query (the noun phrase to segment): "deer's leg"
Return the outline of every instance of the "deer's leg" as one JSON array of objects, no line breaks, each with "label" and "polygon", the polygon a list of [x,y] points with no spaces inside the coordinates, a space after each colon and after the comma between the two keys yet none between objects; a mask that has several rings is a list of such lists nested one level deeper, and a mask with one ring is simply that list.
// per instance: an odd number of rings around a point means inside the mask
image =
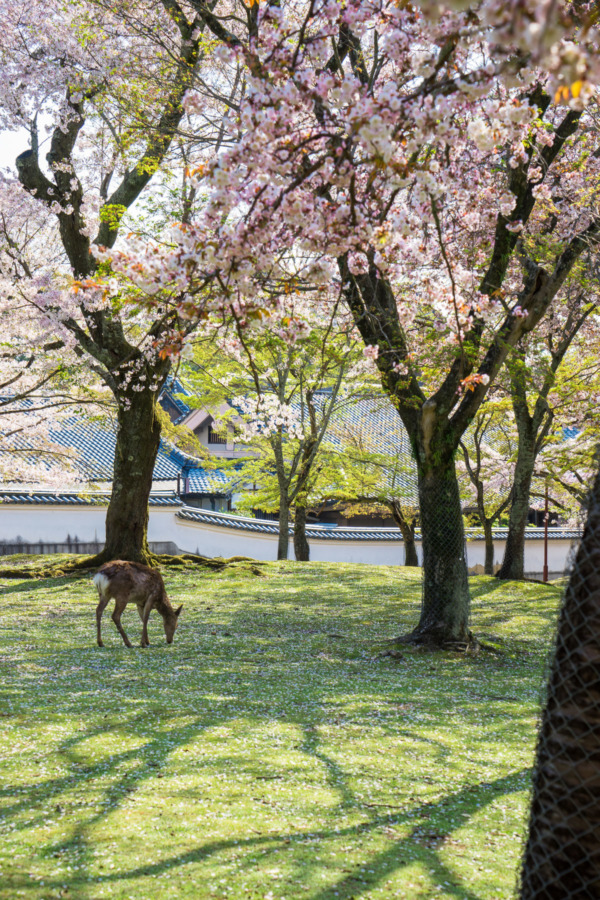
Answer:
[{"label": "deer's leg", "polygon": [[138,607],[141,617],[143,625],[141,643],[142,647],[146,647],[150,645],[147,628],[149,618],[153,605],[152,600],[150,599],[146,601],[143,611]]},{"label": "deer's leg", "polygon": [[101,621],[103,613],[108,603],[109,603],[110,597],[108,596],[99,595],[99,602],[96,611],[97,633],[97,640],[98,646],[103,647],[104,645],[101,636]]},{"label": "deer's leg", "polygon": [[119,601],[115,600],[115,607],[112,616],[113,621],[123,640],[126,646],[130,648],[133,647],[128,637],[121,624],[121,616],[127,605],[127,601]]}]

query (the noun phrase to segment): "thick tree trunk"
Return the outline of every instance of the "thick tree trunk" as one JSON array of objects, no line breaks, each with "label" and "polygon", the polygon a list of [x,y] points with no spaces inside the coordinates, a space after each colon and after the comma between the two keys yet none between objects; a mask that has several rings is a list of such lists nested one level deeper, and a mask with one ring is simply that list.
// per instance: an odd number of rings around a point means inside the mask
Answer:
[{"label": "thick tree trunk", "polygon": [[423,597],[420,621],[410,638],[416,642],[437,645],[470,643],[471,637],[469,626],[470,600],[465,549],[465,539],[459,489],[453,459],[440,466],[419,474],[420,522],[423,551]]},{"label": "thick tree trunk", "polygon": [[502,579],[521,580],[524,576],[524,555],[525,533],[530,505],[530,493],[535,461],[535,443],[533,439],[521,433],[519,439],[518,455],[515,470],[508,533],[503,561],[497,577]]},{"label": "thick tree trunk", "polygon": [[402,534],[404,546],[404,566],[419,567],[419,562],[415,539],[416,519],[414,515],[410,523],[406,517],[399,501],[391,501],[390,507],[394,520]]},{"label": "thick tree trunk", "polygon": [[485,546],[485,552],[484,573],[487,575],[494,575],[494,547],[492,526],[490,522],[484,519],[483,523]]},{"label": "thick tree trunk", "polygon": [[294,545],[295,557],[297,561],[309,561],[310,557],[310,549],[306,533],[306,507],[297,505],[295,509],[294,526]]},{"label": "thick tree trunk", "polygon": [[148,517],[148,502],[151,489],[154,467],[159,447],[161,429],[157,411],[156,392],[145,389],[139,392],[128,391],[126,395],[119,398],[117,424],[117,436],[112,493],[106,517],[106,542],[103,556],[107,559],[121,559],[146,563],[150,561],[147,539]]},{"label": "thick tree trunk", "polygon": [[407,535],[403,535],[405,554],[404,565],[410,567],[419,567],[419,562],[418,555],[414,533],[414,528],[411,527]]},{"label": "thick tree trunk", "polygon": [[277,560],[287,560],[289,555],[289,505],[287,496],[284,492],[280,492],[280,497],[279,518],[278,522],[279,526]]},{"label": "thick tree trunk", "polygon": [[548,698],[539,740],[527,845],[523,864],[521,900],[563,900],[567,898],[600,898],[600,527],[600,474],[598,472],[583,538],[569,583],[559,621],[556,652],[550,676]]}]

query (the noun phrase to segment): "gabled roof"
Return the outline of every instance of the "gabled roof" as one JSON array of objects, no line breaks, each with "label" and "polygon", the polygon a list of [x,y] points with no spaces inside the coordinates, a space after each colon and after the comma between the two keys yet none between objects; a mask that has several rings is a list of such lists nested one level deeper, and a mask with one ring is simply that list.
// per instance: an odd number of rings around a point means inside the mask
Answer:
[{"label": "gabled roof", "polygon": [[182,399],[180,395],[188,396],[192,396],[191,392],[187,389],[180,379],[174,376],[169,376],[165,383],[161,396],[166,395],[170,403],[174,405],[178,410],[180,414],[179,418],[175,420],[175,424],[179,424],[193,409]]}]

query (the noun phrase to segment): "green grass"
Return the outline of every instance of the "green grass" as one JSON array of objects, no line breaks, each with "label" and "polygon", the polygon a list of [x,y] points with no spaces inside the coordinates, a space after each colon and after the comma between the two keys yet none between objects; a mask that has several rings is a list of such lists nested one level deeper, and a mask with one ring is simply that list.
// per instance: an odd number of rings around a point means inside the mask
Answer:
[{"label": "green grass", "polygon": [[[173,646],[165,645],[160,617],[150,617],[151,648],[126,650],[107,613],[103,631],[106,648],[95,647],[95,595],[88,578],[0,582],[0,730],[0,899],[82,898],[250,898],[326,900],[357,898],[457,898],[491,900],[512,897],[521,850],[542,684],[560,591],[554,586],[504,584],[485,577],[474,579],[473,629],[492,649],[472,658],[407,650],[403,659],[380,657],[381,642],[409,629],[419,614],[420,578],[417,570],[346,565],[281,563],[268,567],[266,579],[233,571],[216,574],[187,570],[165,574],[172,601],[186,604]],[[134,608],[122,618],[132,640],[139,641],[140,624]]]}]

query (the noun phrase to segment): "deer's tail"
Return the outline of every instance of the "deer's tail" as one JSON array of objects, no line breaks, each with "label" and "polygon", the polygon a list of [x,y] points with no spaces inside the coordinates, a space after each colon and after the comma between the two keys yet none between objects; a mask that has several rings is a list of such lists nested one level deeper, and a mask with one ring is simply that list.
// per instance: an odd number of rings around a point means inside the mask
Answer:
[{"label": "deer's tail", "polygon": [[110,585],[110,581],[106,575],[100,572],[98,572],[93,578],[92,580],[98,591],[99,595],[101,598],[107,594]]}]

